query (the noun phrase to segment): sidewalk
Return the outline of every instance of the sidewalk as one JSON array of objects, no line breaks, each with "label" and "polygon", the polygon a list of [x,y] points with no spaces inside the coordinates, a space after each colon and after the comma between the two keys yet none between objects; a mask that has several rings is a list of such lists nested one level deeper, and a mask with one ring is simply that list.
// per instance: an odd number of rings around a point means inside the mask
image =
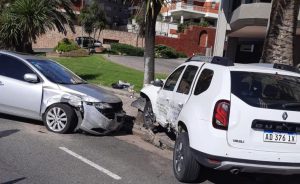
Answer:
[{"label": "sidewalk", "polygon": [[142,125],[142,119],[141,114],[138,114],[138,109],[131,107],[131,103],[139,97],[139,94],[132,94],[125,90],[114,89],[112,88],[100,86],[103,88],[113,93],[121,98],[123,102],[123,108],[126,112],[127,116],[134,118],[132,129],[132,135],[128,134],[124,135],[116,133],[115,137],[122,140],[135,145],[150,152],[155,153],[165,158],[172,160],[172,150],[174,145],[174,141],[173,141],[163,132],[156,133],[156,134],[149,130],[146,130]]}]

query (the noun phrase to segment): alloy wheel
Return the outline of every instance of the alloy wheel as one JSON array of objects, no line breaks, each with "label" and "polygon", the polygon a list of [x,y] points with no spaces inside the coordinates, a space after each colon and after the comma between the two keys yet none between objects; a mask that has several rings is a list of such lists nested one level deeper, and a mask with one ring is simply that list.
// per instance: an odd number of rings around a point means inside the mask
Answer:
[{"label": "alloy wheel", "polygon": [[59,132],[63,130],[66,126],[67,122],[67,116],[64,110],[58,107],[53,107],[55,108],[50,109],[47,114],[46,117],[46,122],[48,126],[51,130],[55,132]]}]

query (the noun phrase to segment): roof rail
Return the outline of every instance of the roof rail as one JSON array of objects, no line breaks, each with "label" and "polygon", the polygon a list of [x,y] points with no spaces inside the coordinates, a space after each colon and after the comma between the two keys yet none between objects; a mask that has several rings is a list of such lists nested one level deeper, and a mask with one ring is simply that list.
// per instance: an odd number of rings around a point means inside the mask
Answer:
[{"label": "roof rail", "polygon": [[273,68],[292,72],[300,73],[300,69],[296,67],[288,65],[275,63],[273,66]]},{"label": "roof rail", "polygon": [[198,62],[205,62],[219,65],[226,66],[234,66],[234,65],[233,61],[228,58],[224,57],[214,56],[204,56],[196,55],[194,56],[193,56],[186,61],[187,62],[193,62],[191,61]]}]

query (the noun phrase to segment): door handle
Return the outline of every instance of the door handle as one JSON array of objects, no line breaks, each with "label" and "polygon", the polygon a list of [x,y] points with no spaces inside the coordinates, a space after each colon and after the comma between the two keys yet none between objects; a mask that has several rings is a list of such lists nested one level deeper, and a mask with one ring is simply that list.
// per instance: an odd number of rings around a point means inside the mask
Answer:
[{"label": "door handle", "polygon": [[181,109],[183,107],[183,103],[178,103],[178,105]]},{"label": "door handle", "polygon": [[3,86],[4,85],[0,80],[0,86]]}]

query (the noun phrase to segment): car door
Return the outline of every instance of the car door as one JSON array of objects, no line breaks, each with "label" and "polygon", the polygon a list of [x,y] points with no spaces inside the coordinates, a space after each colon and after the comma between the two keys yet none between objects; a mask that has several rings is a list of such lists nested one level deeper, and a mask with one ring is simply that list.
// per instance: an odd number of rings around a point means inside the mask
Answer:
[{"label": "car door", "polygon": [[8,114],[30,118],[36,119],[40,119],[40,111],[42,96],[42,82],[36,83],[29,83],[24,80],[24,75],[30,73],[35,73],[31,68],[22,61],[14,57],[2,54],[0,54],[0,112]]},{"label": "car door", "polygon": [[182,66],[178,68],[167,78],[167,79],[163,87],[159,92],[157,100],[157,105],[158,115],[156,116],[156,120],[163,126],[165,127],[168,124],[167,119],[168,114],[170,109],[171,109],[170,104],[170,100],[172,99],[173,91],[174,91],[179,79],[182,74],[185,67],[186,66]]},{"label": "car door", "polygon": [[167,121],[171,123],[173,126],[175,122],[176,122],[179,115],[185,103],[186,103],[190,96],[194,82],[195,78],[199,71],[199,66],[190,65],[188,66],[187,66],[182,76],[179,81],[180,81],[178,85],[177,84],[177,89],[173,91],[173,93],[172,97],[170,101],[170,106],[172,107],[169,111],[167,118]]}]

